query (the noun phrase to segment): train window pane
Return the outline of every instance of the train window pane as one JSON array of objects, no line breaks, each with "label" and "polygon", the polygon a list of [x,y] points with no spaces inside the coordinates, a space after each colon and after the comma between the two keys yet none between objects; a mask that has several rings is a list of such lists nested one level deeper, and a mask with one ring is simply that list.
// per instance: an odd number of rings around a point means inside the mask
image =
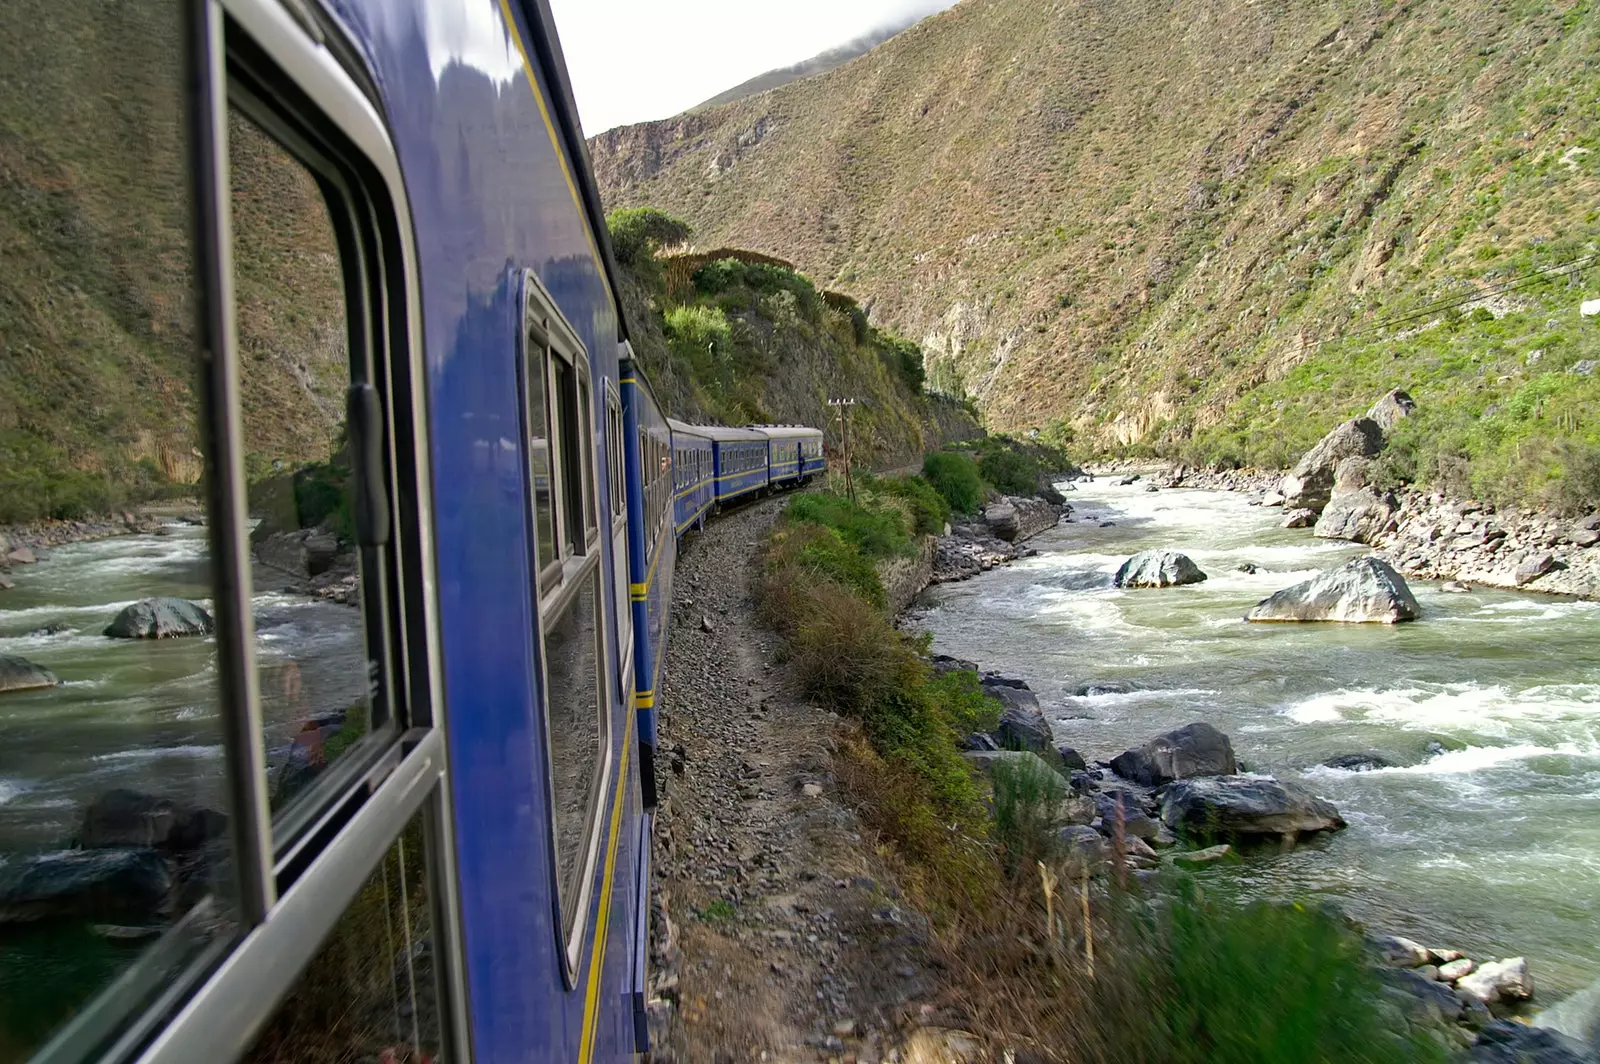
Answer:
[{"label": "train window pane", "polygon": [[253,567],[256,650],[272,809],[282,812],[375,725],[372,689],[379,670],[368,651],[352,510],[351,458],[345,423],[345,397],[352,375],[345,287],[335,230],[317,181],[307,169],[250,119],[235,111],[230,114],[229,151],[237,325]]},{"label": "train window pane", "polygon": [[605,721],[599,696],[602,687],[599,615],[600,567],[591,564],[578,592],[545,634],[545,680],[559,893],[565,925],[570,929],[575,919],[590,847],[592,811],[597,795],[600,761],[604,746]]},{"label": "train window pane", "polygon": [[434,972],[436,949],[420,816],[398,837],[308,966],[303,971],[243,1059],[248,1064],[349,1064],[356,1062],[411,1064],[441,1060],[441,1018]]},{"label": "train window pane", "polygon": [[533,488],[538,564],[541,573],[557,559],[557,546],[554,522],[548,420],[546,357],[542,339],[530,332],[527,342],[527,364],[524,368],[526,383],[526,430],[529,436],[529,457]]},{"label": "train window pane", "polygon": [[598,535],[597,507],[595,498],[597,483],[595,476],[592,398],[588,378],[580,373],[578,380],[578,400],[575,414],[576,430],[581,458],[581,477],[583,490],[580,494],[579,501],[583,509],[582,519],[589,541]]},{"label": "train window pane", "polygon": [[215,593],[203,514],[195,253],[185,66],[180,57],[188,6],[167,0],[111,5],[12,0],[0,5],[0,234],[0,525],[55,518],[89,521],[0,534],[0,564],[9,567],[0,596],[0,1060],[24,1060],[72,1023],[87,1040],[118,1027],[128,1005],[91,1004],[112,981],[124,976],[135,1008],[166,987],[197,947],[234,933],[223,744],[211,610]]}]

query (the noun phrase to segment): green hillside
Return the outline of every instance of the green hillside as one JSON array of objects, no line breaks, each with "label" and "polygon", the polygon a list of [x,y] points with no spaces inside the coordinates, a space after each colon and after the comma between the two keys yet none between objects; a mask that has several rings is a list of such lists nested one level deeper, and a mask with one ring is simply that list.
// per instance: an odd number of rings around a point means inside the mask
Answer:
[{"label": "green hillside", "polygon": [[602,189],[612,207],[651,203],[690,219],[702,246],[738,245],[785,258],[869,308],[872,319],[920,342],[934,388],[973,398],[996,429],[1038,428],[1100,449],[1156,453],[1191,461],[1284,465],[1327,428],[1395,386],[1408,387],[1423,409],[1394,472],[1494,497],[1577,506],[1600,501],[1594,406],[1600,383],[1569,368],[1600,356],[1600,317],[1580,317],[1579,304],[1600,291],[1600,14],[1589,1],[1416,3],[1295,0],[1154,3],[1131,0],[966,0],[833,71],[695,115],[611,131],[590,143]]}]

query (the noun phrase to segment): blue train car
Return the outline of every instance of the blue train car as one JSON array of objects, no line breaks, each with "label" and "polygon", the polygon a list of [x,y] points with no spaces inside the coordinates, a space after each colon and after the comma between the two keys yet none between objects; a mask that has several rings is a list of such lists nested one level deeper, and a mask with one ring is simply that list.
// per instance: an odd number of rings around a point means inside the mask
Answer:
[{"label": "blue train car", "polygon": [[778,425],[750,425],[750,429],[762,434],[769,440],[770,462],[770,480],[774,487],[799,485],[821,470],[821,460],[823,436],[820,430],[804,426]]},{"label": "blue train car", "polygon": [[706,518],[717,502],[714,443],[710,434],[719,430],[710,426],[694,426],[669,418],[672,440],[674,519],[675,534],[680,536],[692,528],[702,527]]},{"label": "blue train car", "polygon": [[715,472],[715,502],[720,507],[764,491],[770,486],[770,456],[768,439],[761,431],[717,426],[702,426],[695,430],[707,436],[713,444]]},{"label": "blue train car", "polygon": [[640,749],[639,760],[644,806],[654,808],[659,794],[655,775],[657,740],[655,704],[664,657],[677,539],[672,432],[649,384],[630,358],[621,364],[625,436],[634,445],[627,447],[628,543],[634,639],[635,702]]}]

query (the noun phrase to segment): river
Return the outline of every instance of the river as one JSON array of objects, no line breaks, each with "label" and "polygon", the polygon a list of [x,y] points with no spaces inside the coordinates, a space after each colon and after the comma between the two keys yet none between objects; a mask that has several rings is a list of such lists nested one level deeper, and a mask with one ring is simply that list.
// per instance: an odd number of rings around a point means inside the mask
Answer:
[{"label": "river", "polygon": [[[934,649],[1028,681],[1044,705],[1058,742],[1075,746],[1088,760],[1106,759],[1171,727],[1204,720],[1227,732],[1247,769],[1302,781],[1338,806],[1350,827],[1285,853],[1263,854],[1200,873],[1218,888],[1251,897],[1330,897],[1368,924],[1481,958],[1526,955],[1543,1002],[1594,982],[1600,965],[1600,604],[1497,591],[1448,594],[1431,582],[1412,583],[1424,616],[1403,625],[1251,625],[1241,619],[1247,608],[1273,592],[1364,552],[1364,548],[1276,527],[1282,511],[1249,506],[1244,495],[1195,490],[1146,491],[1144,481],[1122,488],[1103,478],[1068,494],[1074,518],[1030,542],[1039,554],[965,582],[932,588],[908,623],[932,632]],[[1113,589],[1112,574],[1130,554],[1149,547],[1186,552],[1210,577],[1203,584],[1160,590]],[[1320,767],[1332,755],[1376,751],[1398,766],[1359,773]]]},{"label": "river", "polygon": [[[173,524],[158,535],[130,535],[57,547],[38,563],[13,570],[14,589],[0,592],[0,654],[17,655],[53,670],[63,683],[58,688],[0,694],[0,857],[58,848],[74,836],[86,805],[111,788],[126,788],[224,810],[222,744],[214,637],[194,637],[154,641],[110,639],[102,631],[123,607],[148,596],[177,596],[211,607],[205,529]],[[287,578],[257,565],[253,602],[267,750],[274,765],[307,717],[361,702],[366,671],[359,610],[286,591]]]}]

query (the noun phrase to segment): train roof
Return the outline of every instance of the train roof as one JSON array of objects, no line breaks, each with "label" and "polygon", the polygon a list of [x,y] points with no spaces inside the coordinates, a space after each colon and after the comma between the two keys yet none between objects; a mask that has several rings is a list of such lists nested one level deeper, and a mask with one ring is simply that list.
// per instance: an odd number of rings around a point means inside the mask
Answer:
[{"label": "train roof", "polygon": [[803,438],[819,438],[823,435],[820,429],[799,425],[750,425],[748,428],[769,438],[780,439]]},{"label": "train roof", "polygon": [[706,427],[693,425],[674,418],[668,417],[666,422],[674,435],[681,435],[709,441],[712,437],[707,434]]},{"label": "train roof", "polygon": [[693,430],[713,440],[720,442],[766,442],[768,437],[760,432],[744,428],[737,428],[722,426],[692,426]]}]

